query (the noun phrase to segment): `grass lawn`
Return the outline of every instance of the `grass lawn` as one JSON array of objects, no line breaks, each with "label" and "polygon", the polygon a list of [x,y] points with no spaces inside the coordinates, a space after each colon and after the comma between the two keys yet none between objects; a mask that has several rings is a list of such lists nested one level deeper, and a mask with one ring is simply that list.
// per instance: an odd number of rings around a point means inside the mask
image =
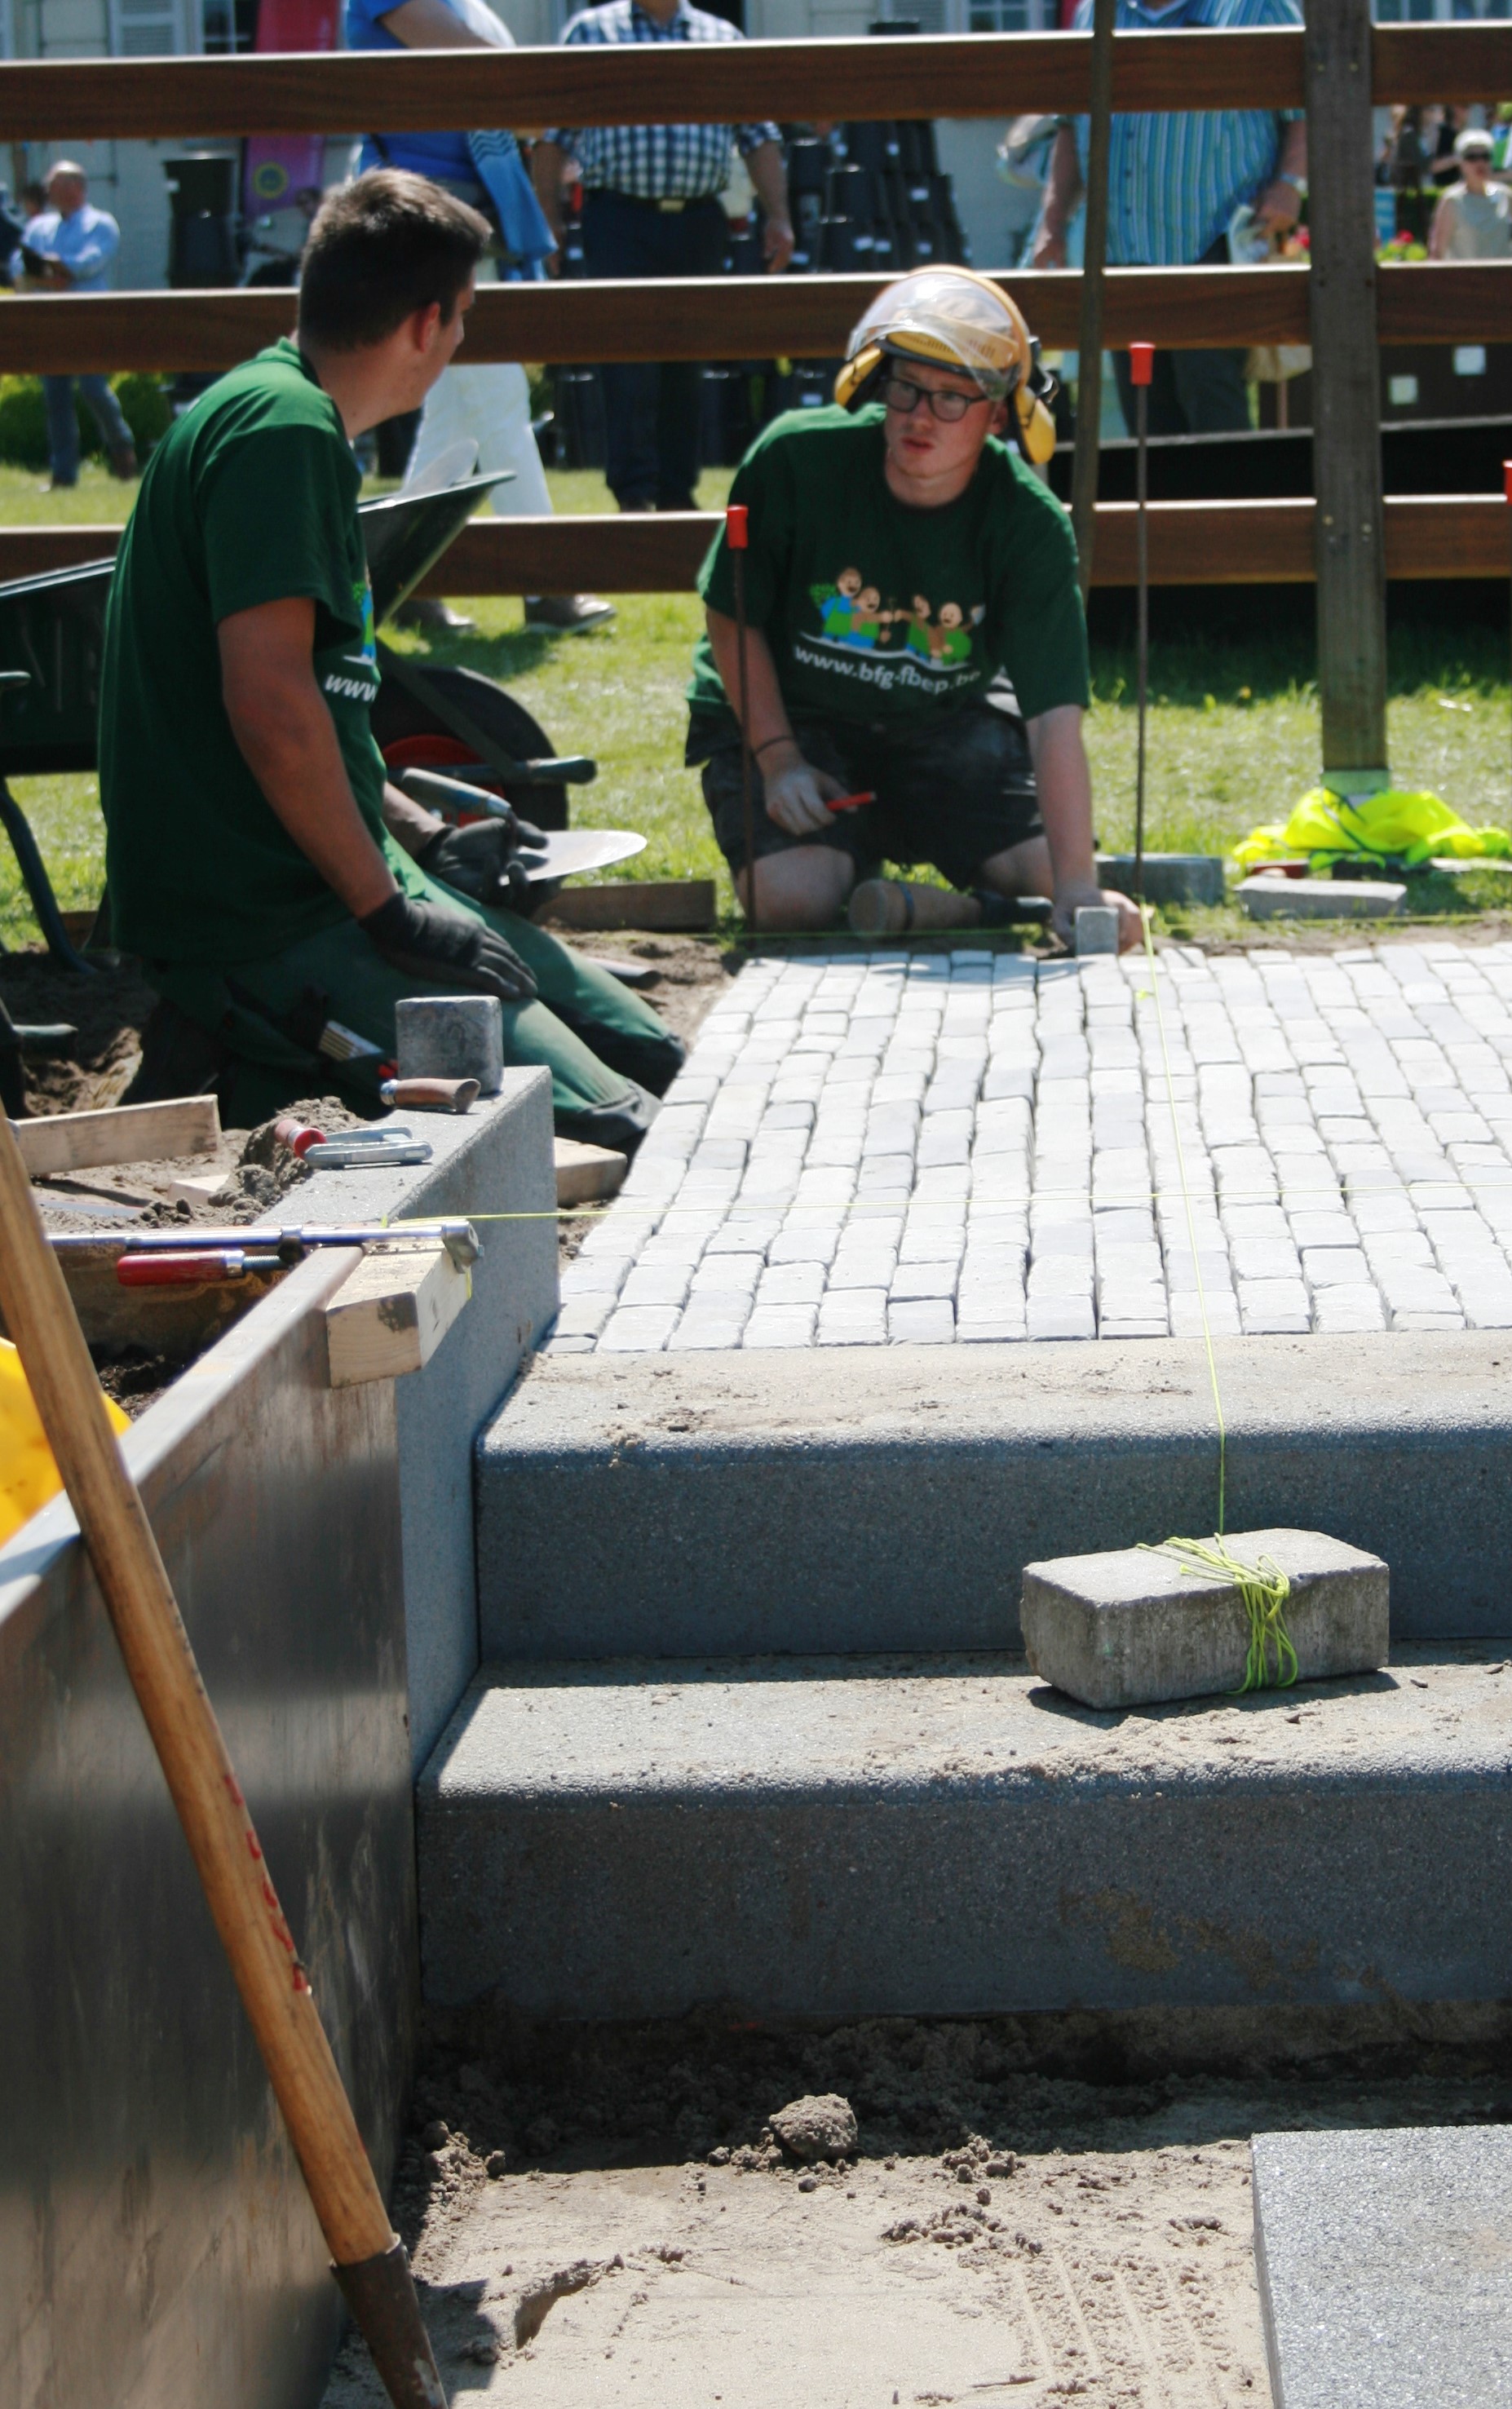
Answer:
[{"label": "grass lawn", "polygon": [[[411,636],[397,641],[419,656],[455,661],[503,680],[537,715],[560,751],[592,753],[601,764],[597,785],[574,791],[574,818],[583,825],[626,825],[646,835],[647,850],[624,869],[634,877],[717,876],[723,909],[732,908],[727,876],[710,835],[696,773],[682,768],[684,685],[700,612],[693,596],[622,597],[612,629],[577,639],[542,638],[526,630],[519,601],[490,597],[469,606],[478,632],[430,645]],[[1225,851],[1257,821],[1284,818],[1293,798],[1317,778],[1319,722],[1308,634],[1285,628],[1238,642],[1197,627],[1152,650],[1147,843],[1152,848]],[[1438,629],[1419,622],[1392,636],[1390,732],[1392,766],[1400,784],[1436,790],[1472,820],[1512,826],[1512,708],[1505,634],[1482,627]],[[1123,649],[1096,645],[1088,736],[1101,841],[1112,850],[1131,844],[1135,745],[1132,656]],[[101,833],[94,779],[68,776],[17,782],[65,910],[96,902],[101,881]],[[34,472],[0,469],[0,523],[121,521],[134,491],[87,465],[73,493],[45,496]],[[1512,879],[1490,871],[1454,881],[1431,875],[1415,882],[1414,909],[1450,919],[1500,906]],[[0,845],[0,937],[9,945],[36,941],[36,930],[8,849]],[[611,506],[600,476],[559,471],[549,479],[558,511],[595,512]],[[1223,937],[1249,925],[1230,911],[1190,915],[1191,934]],[[699,499],[714,509],[727,490],[728,471],[706,474]]]}]

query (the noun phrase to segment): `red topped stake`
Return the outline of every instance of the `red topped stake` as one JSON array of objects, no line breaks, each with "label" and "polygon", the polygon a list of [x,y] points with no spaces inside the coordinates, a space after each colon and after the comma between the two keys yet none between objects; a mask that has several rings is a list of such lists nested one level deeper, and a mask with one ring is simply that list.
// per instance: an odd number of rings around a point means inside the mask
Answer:
[{"label": "red topped stake", "polygon": [[1504,462],[1504,473],[1505,498],[1512,504],[1512,460]]},{"label": "red topped stake", "polygon": [[731,504],[726,508],[726,537],[731,550],[742,551],[749,548],[749,511],[747,506]]},{"label": "red topped stake", "polygon": [[1155,346],[1149,342],[1132,342],[1129,347],[1130,380],[1134,387],[1148,387],[1152,384]]}]

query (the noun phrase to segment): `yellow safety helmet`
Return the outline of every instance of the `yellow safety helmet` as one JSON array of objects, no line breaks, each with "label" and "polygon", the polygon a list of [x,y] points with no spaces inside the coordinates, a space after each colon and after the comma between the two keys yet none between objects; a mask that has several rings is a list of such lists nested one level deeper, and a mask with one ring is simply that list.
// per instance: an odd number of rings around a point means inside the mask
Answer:
[{"label": "yellow safety helmet", "polygon": [[846,360],[835,382],[835,400],[844,408],[857,408],[873,395],[889,355],[947,367],[972,377],[989,399],[1011,401],[1022,449],[1036,466],[1049,461],[1057,443],[1054,421],[1047,405],[1055,392],[1055,381],[1039,362],[1039,347],[1014,300],[994,282],[962,267],[942,266],[914,270],[887,287],[870,307],[849,339]]}]

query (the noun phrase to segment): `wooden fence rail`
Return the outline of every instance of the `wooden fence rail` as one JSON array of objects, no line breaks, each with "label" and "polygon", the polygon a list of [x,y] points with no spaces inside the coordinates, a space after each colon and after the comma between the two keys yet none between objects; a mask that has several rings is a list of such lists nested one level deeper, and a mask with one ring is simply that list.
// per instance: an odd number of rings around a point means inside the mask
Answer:
[{"label": "wooden fence rail", "polygon": [[[870,276],[686,280],[628,283],[574,281],[483,287],[469,313],[464,359],[592,363],[606,360],[718,360],[836,357],[871,298],[887,280]],[[294,298],[287,291],[243,289],[0,300],[0,373],[216,370],[230,367],[293,328]],[[1140,339],[1176,349],[1309,341],[1308,267],[1290,264],[1260,268],[1113,269],[1105,283],[1104,336],[1114,349]],[[1385,345],[1483,341],[1512,326],[1512,262],[1395,267],[1379,280],[1379,339]],[[1000,276],[1047,348],[1075,346],[1081,275],[1069,271]]]},{"label": "wooden fence rail", "polygon": [[[1116,349],[1138,338],[1182,349],[1309,339],[1313,350],[1317,503],[1159,504],[1151,517],[1152,572],[1166,583],[1318,578],[1324,776],[1386,776],[1385,577],[1504,573],[1503,504],[1488,498],[1381,502],[1376,345],[1493,339],[1503,331],[1508,267],[1400,268],[1377,277],[1370,196],[1374,105],[1471,98],[1512,88],[1512,23],[1372,26],[1369,0],[1308,0],[1305,29],[1129,34],[1115,45],[1114,106],[1125,111],[1305,107],[1312,140],[1313,270],[1116,271],[1109,282],[1103,340]],[[1091,77],[1089,36],[1013,35],[706,46],[17,63],[0,65],[0,137],[61,141],[503,124],[528,127],[744,120],[986,118],[1085,109]],[[470,331],[470,357],[574,360],[827,356],[839,351],[872,281],[817,278],[765,281],[511,288],[481,296]],[[0,310],[0,368],[222,368],[288,325],[288,296],[194,295],[18,301]],[[685,584],[704,532],[697,520],[597,526],[583,519],[473,525],[444,568],[454,590],[482,592]],[[1048,345],[1074,343],[1078,280],[1014,280]],[[1098,512],[1097,582],[1123,583],[1131,572],[1131,513],[1109,505]]]},{"label": "wooden fence rail", "polygon": [[[774,119],[974,118],[1086,108],[1089,76],[1088,35],[1016,35],[754,42],[739,45],[375,53],[9,62],[0,65],[0,138],[13,141],[356,132],[377,125],[437,129],[481,123],[526,126]],[[1303,94],[1303,35],[1283,30],[1146,32],[1118,37],[1114,100],[1119,108],[1301,108]],[[1512,24],[1377,26],[1371,41],[1375,101],[1464,100],[1512,88]]]},{"label": "wooden fence rail", "polygon": [[[594,589],[615,594],[688,591],[720,519],[713,513],[475,519],[466,527],[421,591],[457,597]],[[1315,504],[1306,498],[1153,503],[1149,514],[1150,570],[1156,585],[1310,583],[1314,578]],[[1508,574],[1508,509],[1504,499],[1477,495],[1391,498],[1385,502],[1387,574],[1399,579],[1473,578],[1505,580]],[[116,527],[0,527],[0,582],[112,557],[120,537]],[[1135,509],[1131,503],[1098,505],[1093,583],[1100,587],[1128,587],[1135,578]]]}]

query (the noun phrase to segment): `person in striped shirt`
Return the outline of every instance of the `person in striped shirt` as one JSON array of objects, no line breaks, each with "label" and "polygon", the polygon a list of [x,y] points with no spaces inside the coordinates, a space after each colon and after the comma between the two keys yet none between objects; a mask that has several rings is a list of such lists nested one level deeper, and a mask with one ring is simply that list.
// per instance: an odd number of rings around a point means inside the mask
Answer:
[{"label": "person in striped shirt", "polygon": [[[1257,109],[1115,114],[1111,123],[1107,261],[1110,266],[1230,265],[1229,232],[1237,209],[1252,207],[1260,228],[1274,234],[1296,224],[1305,170],[1305,120],[1299,114]],[[1151,434],[1245,431],[1250,424],[1242,350],[1159,352],[1149,406]],[[1227,29],[1301,25],[1298,0],[1117,0],[1118,33],[1195,27]],[[1031,252],[1032,266],[1043,269],[1065,267],[1067,230],[1085,186],[1088,122],[1063,124],[1052,151],[1043,211]],[[1134,430],[1134,401],[1126,353],[1115,360],[1126,425]],[[1078,31],[1090,29],[1093,0],[1080,0],[1073,23]]]},{"label": "person in striped shirt", "polygon": [[[579,164],[585,194],[583,231],[585,274],[594,279],[718,275],[724,267],[728,233],[720,196],[729,180],[734,150],[738,145],[764,214],[764,252],[769,271],[785,269],[794,248],[779,130],[770,123],[732,126],[684,124],[554,129],[537,146],[534,160],[538,195],[560,244],[563,180],[569,156]],[[695,364],[613,363],[603,366],[608,483],[623,511],[692,511],[698,470],[702,368]],[[738,41],[742,37],[730,22],[680,0],[607,0],[572,17],[562,36],[567,45]]]}]

